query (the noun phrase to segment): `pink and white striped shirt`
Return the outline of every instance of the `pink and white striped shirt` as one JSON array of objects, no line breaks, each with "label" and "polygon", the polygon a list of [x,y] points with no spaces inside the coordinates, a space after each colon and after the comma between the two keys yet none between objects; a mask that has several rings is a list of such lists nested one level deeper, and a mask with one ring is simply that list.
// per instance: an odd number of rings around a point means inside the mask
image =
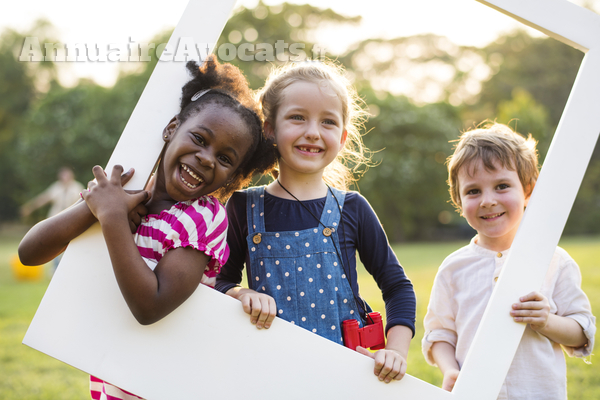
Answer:
[{"label": "pink and white striped shirt", "polygon": [[[227,217],[225,209],[216,198],[209,196],[204,196],[198,199],[177,203],[168,210],[164,210],[159,214],[148,215],[143,220],[134,236],[134,240],[142,257],[152,271],[165,254],[171,249],[182,247],[190,247],[203,252],[211,258],[205,269],[201,283],[213,287],[218,273],[227,260],[230,252],[226,242],[227,234]],[[90,391],[92,400],[135,400],[141,398],[90,375]]]}]

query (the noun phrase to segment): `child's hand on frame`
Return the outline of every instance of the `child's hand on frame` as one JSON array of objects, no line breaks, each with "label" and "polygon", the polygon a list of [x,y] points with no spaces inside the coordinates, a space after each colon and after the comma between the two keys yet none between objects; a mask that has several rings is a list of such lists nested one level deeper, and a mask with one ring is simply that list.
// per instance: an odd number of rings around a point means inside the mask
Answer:
[{"label": "child's hand on frame", "polygon": [[442,389],[451,392],[458,378],[460,371],[455,369],[449,369],[444,375],[442,385]]},{"label": "child's hand on frame", "polygon": [[375,360],[374,374],[378,377],[379,380],[388,383],[394,380],[400,380],[404,377],[407,367],[406,359],[394,350],[388,349],[383,349],[372,353],[368,350],[360,346],[357,346],[356,351]]},{"label": "child's hand on frame", "polygon": [[550,313],[550,305],[548,299],[542,294],[536,291],[534,291],[524,296],[519,299],[520,302],[512,305],[511,315],[514,319],[515,322],[521,322],[528,323],[533,330],[538,331],[542,330],[547,326]]},{"label": "child's hand on frame", "polygon": [[237,287],[229,290],[227,294],[241,301],[245,312],[250,315],[250,322],[260,329],[264,328],[269,329],[277,313],[277,307],[274,299],[269,295],[257,292],[251,289]]},{"label": "child's hand on frame", "polygon": [[132,194],[127,193],[122,187],[133,175],[133,169],[122,175],[123,169],[120,165],[113,166],[113,173],[109,179],[103,169],[97,165],[92,170],[97,181],[88,183],[88,191],[82,192],[82,197],[86,202],[90,210],[99,221],[106,215],[117,213],[123,213],[127,215],[141,204],[146,202],[148,198],[148,192],[142,191]]},{"label": "child's hand on frame", "polygon": [[[140,202],[134,209],[129,212],[128,217],[130,229],[132,234],[136,233],[138,227],[141,223],[142,218],[148,214],[148,211],[145,205],[150,198],[149,197],[144,201]],[[134,169],[132,168],[125,172],[121,176],[121,186],[125,186],[131,179],[134,173]],[[88,182],[87,186],[88,192],[92,188],[98,184],[93,180]],[[131,194],[136,194],[141,192],[144,190],[125,190],[126,193]]]}]

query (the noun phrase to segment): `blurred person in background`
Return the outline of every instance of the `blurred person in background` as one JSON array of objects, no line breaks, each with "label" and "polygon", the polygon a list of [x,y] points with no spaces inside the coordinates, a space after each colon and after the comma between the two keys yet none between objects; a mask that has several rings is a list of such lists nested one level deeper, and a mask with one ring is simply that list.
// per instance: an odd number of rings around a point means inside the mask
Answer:
[{"label": "blurred person in background", "polygon": [[79,199],[79,194],[85,188],[82,184],[75,180],[73,171],[68,167],[60,167],[58,174],[58,180],[51,185],[43,192],[23,205],[20,210],[23,217],[27,217],[34,211],[51,202],[51,205],[47,217],[51,217],[59,213],[73,204]]},{"label": "blurred person in background", "polygon": [[[44,191],[37,196],[25,203],[20,209],[21,215],[27,217],[36,210],[44,206],[49,203],[51,203],[47,217],[47,219],[59,213],[73,204],[80,198],[80,193],[84,190],[84,186],[79,182],[75,180],[73,171],[68,167],[61,167],[58,172],[58,180],[52,184]],[[61,254],[52,261],[53,269],[52,274],[60,262]]]}]

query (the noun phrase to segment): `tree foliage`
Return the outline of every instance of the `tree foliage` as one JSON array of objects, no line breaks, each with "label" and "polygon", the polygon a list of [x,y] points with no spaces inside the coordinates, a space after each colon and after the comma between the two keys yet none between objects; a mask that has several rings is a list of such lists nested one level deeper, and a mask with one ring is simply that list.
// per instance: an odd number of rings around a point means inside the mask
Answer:
[{"label": "tree foliage", "polygon": [[456,106],[464,102],[470,103],[481,88],[480,82],[490,76],[490,71],[478,49],[454,44],[444,37],[430,34],[404,37],[387,40],[379,39],[368,39],[357,44],[348,52],[340,58],[341,62],[351,70],[358,87],[372,87],[377,90],[388,91],[395,95],[406,95],[419,104],[446,102]]},{"label": "tree foliage", "polygon": [[556,127],[564,108],[583,57],[583,53],[554,39],[544,38],[533,38],[523,31],[499,38],[484,49],[487,63],[494,66],[495,72],[492,78],[483,84],[478,103],[482,110],[495,110],[499,101],[510,100],[515,89],[522,89],[528,92],[536,102],[543,105],[548,109],[551,126]]},{"label": "tree foliage", "polygon": [[[342,63],[373,115],[366,125],[364,142],[373,152],[374,164],[358,182],[358,187],[372,204],[392,241],[437,239],[473,233],[448,202],[445,161],[452,151],[452,143],[463,130],[487,119],[509,124],[521,133],[531,133],[540,143],[539,148],[543,159],[567,99],[582,58],[581,53],[552,39],[532,38],[522,31],[505,35],[484,48],[458,46],[439,36],[425,35],[387,40],[369,39],[356,44],[345,54],[325,54]],[[62,87],[56,78],[56,66],[52,62],[26,63],[16,61],[24,36],[52,37],[52,26],[41,21],[29,32],[4,31],[0,43],[0,173],[0,220],[17,219],[18,205],[45,188],[54,179],[58,167],[68,165],[75,169],[78,180],[85,182],[90,179],[92,165],[106,163],[156,63],[156,56],[151,62],[141,63],[137,71],[123,70],[113,88],[105,88],[85,79],[73,88]],[[309,5],[284,4],[272,6],[260,2],[254,9],[238,8],[227,24],[216,47],[217,55],[221,48],[235,49],[237,58],[227,61],[241,67],[254,90],[261,87],[271,68],[297,56],[289,47],[294,43],[305,52],[298,59],[321,57],[312,52],[319,28],[358,24],[360,17],[350,18]],[[600,149],[596,150],[566,229],[568,233],[597,233],[600,214]],[[170,32],[163,32],[154,39],[154,43],[165,43]]]},{"label": "tree foliage", "polygon": [[[67,166],[73,169],[77,180],[84,183],[92,179],[91,168],[95,165],[105,165],[109,158],[157,62],[157,57],[153,56],[151,61],[142,64],[142,68],[137,73],[121,73],[113,87],[105,88],[92,81],[83,79],[75,86],[71,88],[62,87],[54,78],[46,92],[38,91],[34,101],[30,103],[22,116],[20,125],[13,132],[19,133],[11,145],[11,156],[18,160],[30,160],[15,162],[11,176],[18,184],[11,185],[11,206],[0,219],[15,218],[17,206],[44,189],[56,179],[56,174],[60,167]],[[155,38],[156,42],[165,42],[169,34],[163,33]],[[23,66],[35,66],[39,63],[19,63]],[[45,214],[42,209],[36,213],[37,218]]]},{"label": "tree foliage", "polygon": [[[19,195],[27,188],[26,181],[18,178],[18,172],[23,165],[34,160],[30,158],[23,159],[17,156],[14,150],[23,132],[29,110],[36,101],[40,93],[40,86],[56,84],[56,71],[54,66],[51,62],[31,63],[18,62],[18,59],[25,35],[13,30],[5,30],[0,37],[0,177],[0,220],[14,218],[19,202]],[[27,35],[43,38],[51,38],[52,28],[48,22],[40,20],[31,29]]]},{"label": "tree foliage", "polygon": [[[330,9],[321,9],[308,4],[300,5],[286,3],[270,6],[260,1],[254,9],[240,7],[228,21],[217,44],[216,49],[224,49],[223,45],[229,44],[235,46],[238,51],[238,57],[227,61],[239,67],[245,74],[252,88],[257,90],[263,86],[266,78],[273,67],[289,61],[302,61],[315,58],[321,49],[316,47],[313,40],[315,31],[324,25],[338,25],[347,24],[354,25],[360,22],[361,17],[346,17],[336,13]],[[241,43],[249,44],[254,47],[244,51],[252,61],[245,61],[239,57]],[[297,51],[289,50],[292,44],[298,45]],[[284,50],[277,56],[277,47]],[[224,54],[218,53],[219,57]]]},{"label": "tree foliage", "polygon": [[[359,182],[360,189],[368,198],[383,224],[387,234],[392,241],[442,238],[446,229],[445,224],[460,225],[461,221],[456,217],[453,222],[452,207],[446,201],[448,195],[446,183],[447,175],[445,164],[446,159],[451,153],[450,140],[454,139],[460,127],[460,120],[457,109],[445,103],[436,103],[420,107],[415,105],[408,98],[389,95],[378,97],[367,91],[366,101],[370,104],[370,111],[376,115],[367,125],[369,132],[364,138],[366,145],[374,151],[373,160],[378,165],[370,169]],[[450,217],[440,218],[440,214]]]}]

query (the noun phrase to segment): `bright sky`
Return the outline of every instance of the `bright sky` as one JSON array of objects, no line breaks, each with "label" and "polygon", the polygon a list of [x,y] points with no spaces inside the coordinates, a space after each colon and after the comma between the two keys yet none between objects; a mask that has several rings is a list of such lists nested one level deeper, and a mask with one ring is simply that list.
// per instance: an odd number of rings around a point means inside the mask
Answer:
[{"label": "bright sky", "polygon": [[[431,32],[446,36],[456,44],[482,46],[494,40],[499,34],[523,25],[473,0],[377,0],[361,1],[335,0],[308,0],[320,8],[331,8],[338,13],[349,16],[362,15],[364,23],[358,28],[326,32],[316,41],[325,48],[340,51],[355,42],[372,37],[390,38]],[[168,2],[156,0],[106,0],[97,3],[83,2],[79,0],[28,0],[24,1],[13,1],[3,6],[3,11],[0,15],[0,30],[8,26],[22,31],[27,30],[36,18],[45,17],[56,27],[58,40],[62,43],[128,43],[130,39],[139,43],[147,41],[162,30],[176,25],[188,0],[172,0]],[[89,77],[104,85],[112,85],[120,64],[116,62],[69,62],[64,66],[63,77]],[[255,6],[259,0],[238,0],[238,5]],[[265,0],[268,5],[282,3],[276,0]],[[572,0],[580,3],[586,0]],[[301,4],[301,0],[291,0]]]}]

